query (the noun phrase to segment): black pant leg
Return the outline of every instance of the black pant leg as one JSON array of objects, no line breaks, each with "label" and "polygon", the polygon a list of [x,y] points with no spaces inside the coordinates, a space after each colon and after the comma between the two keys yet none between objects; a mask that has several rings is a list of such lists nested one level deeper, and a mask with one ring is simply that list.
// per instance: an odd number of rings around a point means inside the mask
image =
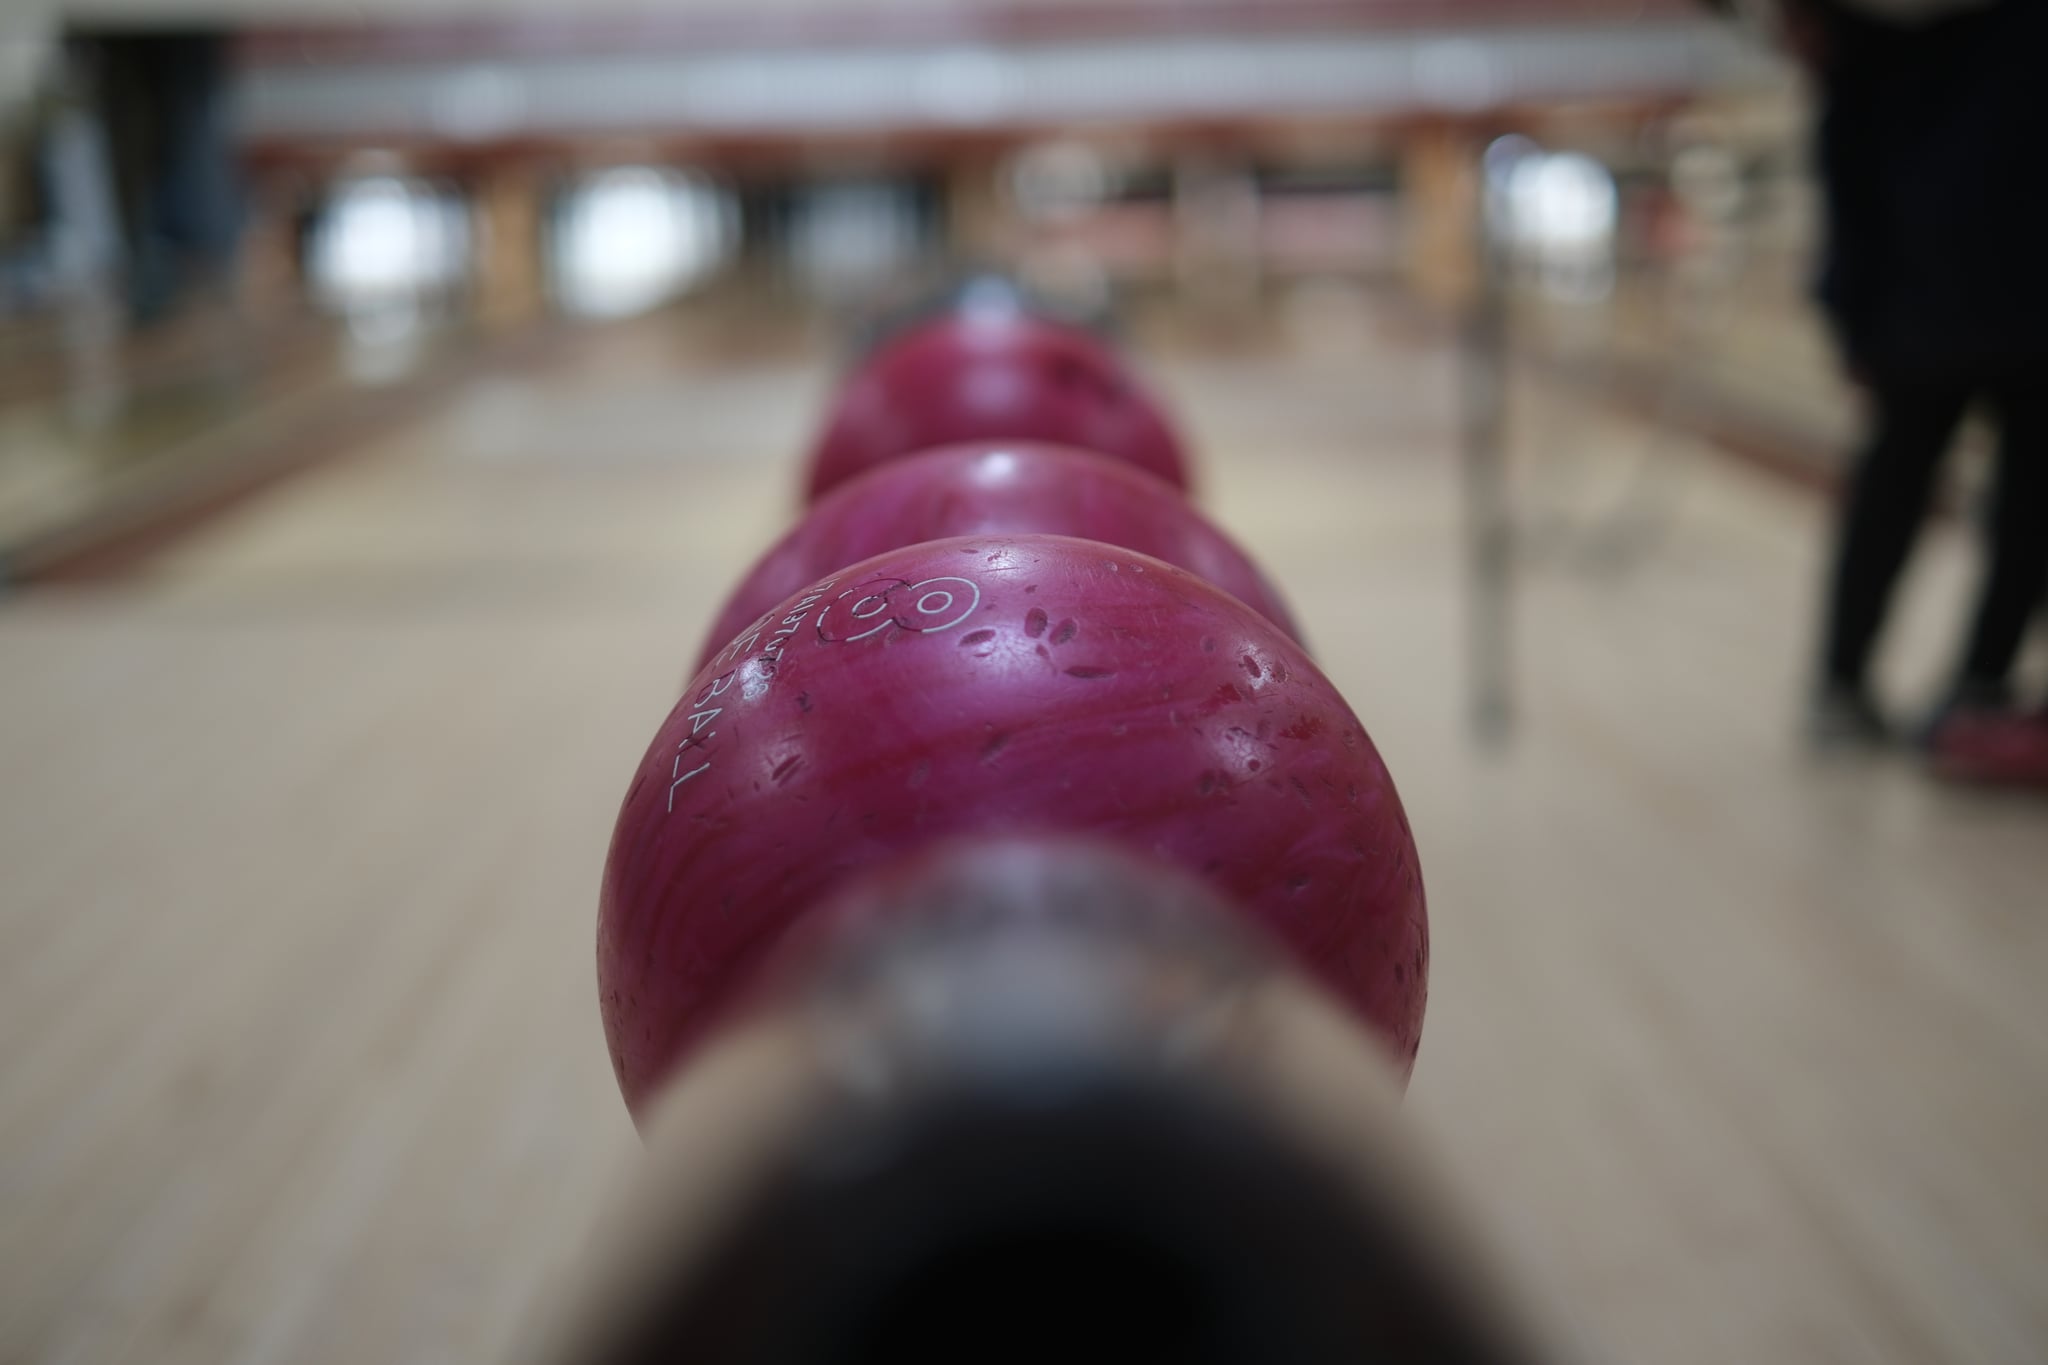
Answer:
[{"label": "black pant leg", "polygon": [[1828,603],[1823,665],[1826,681],[1835,686],[1860,689],[1898,577],[1924,519],[1941,460],[1972,394],[1968,386],[1956,383],[1932,384],[1917,381],[1877,380],[1871,388],[1873,431],[1851,478],[1840,516],[1834,569]]},{"label": "black pant leg", "polygon": [[1961,686],[1984,693],[2002,688],[2017,656],[2027,625],[2048,591],[2048,368],[2034,373],[2014,376],[1991,386],[1989,392],[2000,429],[1985,578],[1961,670]]}]

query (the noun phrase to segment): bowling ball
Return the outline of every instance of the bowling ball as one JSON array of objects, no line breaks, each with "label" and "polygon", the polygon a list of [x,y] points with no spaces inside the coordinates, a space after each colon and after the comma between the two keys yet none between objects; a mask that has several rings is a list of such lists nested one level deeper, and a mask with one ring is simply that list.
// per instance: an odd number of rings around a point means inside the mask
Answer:
[{"label": "bowling ball", "polygon": [[1101,836],[1203,877],[1327,985],[1385,1042],[1404,1076],[1413,1059],[1424,1009],[1427,939],[1424,895],[1413,839],[1391,777],[1357,718],[1296,642],[1251,608],[1192,574],[1134,552],[1064,536],[999,535],[938,540],[877,556],[812,583],[722,648],[698,674],[654,737],[623,802],[602,880],[597,953],[602,1015],[621,1088],[636,1113],[794,924],[855,875],[939,841],[968,835],[1077,833]]},{"label": "bowling ball", "polygon": [[1195,573],[1242,600],[1291,635],[1299,635],[1282,600],[1244,553],[1201,515],[1178,491],[1140,470],[1073,448],[1026,442],[975,442],[890,462],[831,490],[811,507],[799,523],[757,562],[723,605],[696,662],[700,665],[775,603],[840,567],[883,552],[928,540],[967,534],[1045,532],[1105,542],[1138,551]]},{"label": "bowling ball", "polygon": [[1186,460],[1162,412],[1106,346],[1086,331],[1008,309],[968,310],[943,315],[895,335],[870,353],[843,384],[810,461],[807,498],[814,500],[825,491],[881,463],[936,446],[986,439],[1043,441],[1082,447],[1138,466],[1184,489],[1190,484]]}]

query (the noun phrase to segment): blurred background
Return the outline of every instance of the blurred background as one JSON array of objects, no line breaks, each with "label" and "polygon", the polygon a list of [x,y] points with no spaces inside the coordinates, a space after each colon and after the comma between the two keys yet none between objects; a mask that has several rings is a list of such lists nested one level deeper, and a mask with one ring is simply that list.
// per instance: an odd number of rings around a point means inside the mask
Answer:
[{"label": "blurred background", "polygon": [[[1813,758],[1801,739],[1832,506],[1864,418],[1809,295],[1822,231],[1810,84],[1763,28],[1678,0],[717,0],[540,7],[503,0],[12,0],[0,14],[0,1109],[0,1361],[484,1360],[502,1357],[637,1147],[602,1047],[590,963],[598,869],[623,787],[724,592],[793,516],[807,444],[863,321],[962,263],[1003,267],[1074,309],[1107,310],[1195,447],[1204,504],[1290,595],[1314,651],[1375,736],[1406,798],[1428,876],[1436,941],[1431,1015],[1406,1112],[1508,1264],[1601,1352],[1659,1360],[2037,1361],[2048,1348],[2047,840],[2039,801],[1931,785],[1908,757]],[[1936,699],[1978,569],[1972,525],[1991,439],[1968,423],[1888,635],[1879,685],[1907,711]]]}]

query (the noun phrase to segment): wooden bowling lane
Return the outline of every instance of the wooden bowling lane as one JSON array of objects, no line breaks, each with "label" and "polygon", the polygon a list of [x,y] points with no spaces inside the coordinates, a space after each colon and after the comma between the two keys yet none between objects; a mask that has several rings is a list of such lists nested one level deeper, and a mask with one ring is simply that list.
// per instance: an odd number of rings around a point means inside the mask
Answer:
[{"label": "wooden bowling lane", "polygon": [[[789,515],[797,452],[828,377],[801,354],[728,361],[663,325],[592,333],[543,371],[469,377],[414,422],[247,505],[122,584],[24,593],[1,606],[0,1019],[0,1361],[497,1360],[565,1265],[638,1146],[610,1077],[595,1010],[591,940],[598,869],[624,783],[718,597]],[[1643,428],[1533,391],[1517,395],[1542,440],[1517,466],[1525,502],[1553,534],[1519,586],[1521,739],[1504,755],[1476,754],[1463,729],[1456,491],[1447,357],[1359,312],[1226,355],[1157,337],[1157,376],[1202,447],[1208,504],[1291,596],[1315,649],[1380,741],[1409,804],[1432,893],[1433,1003],[1407,1112],[1516,1269],[1605,1355],[1659,1360],[2027,1361],[2048,1336],[2048,1091],[2047,809],[1932,789],[1899,764],[1812,764],[1792,742],[1824,508],[1679,440],[1664,446],[1662,526],[1643,560],[1606,567],[1573,539],[1643,450]],[[1971,560],[1952,530],[1930,543],[1894,642],[1902,697],[1933,679]]]}]

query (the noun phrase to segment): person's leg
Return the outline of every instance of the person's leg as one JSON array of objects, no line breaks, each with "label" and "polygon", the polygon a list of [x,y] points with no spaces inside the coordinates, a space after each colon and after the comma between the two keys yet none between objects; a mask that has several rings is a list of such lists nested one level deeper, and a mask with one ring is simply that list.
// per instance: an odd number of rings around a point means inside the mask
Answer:
[{"label": "person's leg", "polygon": [[1995,702],[2004,700],[2008,677],[2028,625],[2048,590],[2048,372],[2014,378],[1991,387],[1990,396],[2000,425],[2000,442],[1989,528],[1987,566],[1975,618],[1958,674],[1957,695]]},{"label": "person's leg", "polygon": [[2029,624],[2048,589],[2048,388],[2048,374],[2015,377],[1988,387],[2000,425],[2000,446],[1987,531],[1987,562],[1981,595],[1954,689],[1928,730],[1929,761],[1935,775],[1964,782],[2034,787],[2048,785],[2048,718],[2016,708],[2008,690],[2008,677]]},{"label": "person's leg", "polygon": [[1821,709],[1815,718],[1817,738],[1876,738],[1882,727],[1868,701],[1868,666],[1899,575],[1926,514],[1940,461],[1970,399],[1970,390],[1964,385],[1878,379],[1869,386],[1872,433],[1851,477],[1841,514],[1825,625]]}]

